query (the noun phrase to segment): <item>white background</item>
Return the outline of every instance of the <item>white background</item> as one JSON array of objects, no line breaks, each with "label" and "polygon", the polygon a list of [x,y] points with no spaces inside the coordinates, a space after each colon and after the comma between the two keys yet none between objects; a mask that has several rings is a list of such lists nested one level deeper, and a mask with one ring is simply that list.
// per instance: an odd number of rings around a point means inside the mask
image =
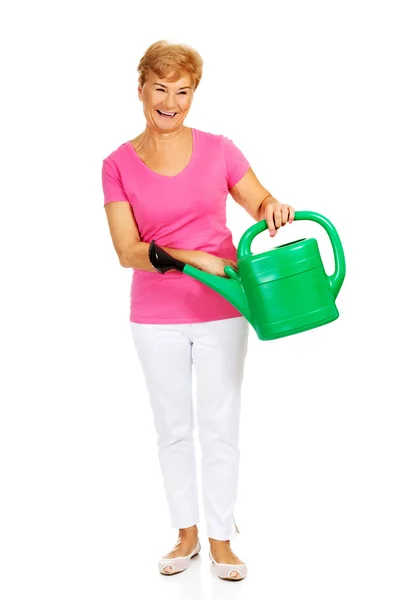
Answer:
[{"label": "white background", "polygon": [[[2,209],[1,214],[1,401],[0,594],[4,600],[41,598],[55,600],[252,598],[326,600],[400,598],[399,385],[398,255],[399,177],[399,25],[394,2],[316,1],[232,2],[81,2],[19,2],[1,14],[2,85],[1,110]],[[249,576],[239,584],[219,580],[210,564],[204,520],[198,525],[203,549],[184,574],[163,578],[157,571],[157,559],[173,547],[177,531],[171,529],[158,463],[155,432],[144,382],[129,330],[130,269],[121,268],[112,245],[104,211],[101,178],[102,159],[122,143],[137,136],[146,126],[137,92],[137,64],[148,46],[159,38],[191,44],[204,58],[204,74],[185,125],[228,136],[244,152],[263,185],[280,201],[301,210],[314,210],[330,218],[342,239],[348,270],[336,303],[341,317],[327,326],[273,342],[261,342],[251,329],[243,388],[240,483],[235,516],[241,533],[231,544],[236,554],[248,564]],[[273,242],[267,234],[254,240],[253,252],[300,237],[316,236],[328,275],[333,272],[333,257],[327,235],[319,225],[300,221],[281,229]],[[253,219],[228,196],[228,222],[236,244]]]}]

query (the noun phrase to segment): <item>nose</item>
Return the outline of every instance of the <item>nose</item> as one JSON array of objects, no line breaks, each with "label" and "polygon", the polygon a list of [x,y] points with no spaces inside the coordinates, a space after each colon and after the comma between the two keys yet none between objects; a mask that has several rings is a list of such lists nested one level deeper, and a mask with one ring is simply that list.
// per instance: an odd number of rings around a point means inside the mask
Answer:
[{"label": "nose", "polygon": [[173,94],[167,94],[167,96],[163,103],[163,107],[164,106],[166,111],[168,112],[174,110],[172,109],[176,108],[176,102],[175,98]]}]

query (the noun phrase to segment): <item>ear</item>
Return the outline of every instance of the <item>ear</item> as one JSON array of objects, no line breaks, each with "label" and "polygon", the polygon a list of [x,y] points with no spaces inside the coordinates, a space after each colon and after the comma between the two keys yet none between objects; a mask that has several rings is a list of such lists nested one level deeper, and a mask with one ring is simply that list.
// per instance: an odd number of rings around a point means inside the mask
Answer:
[{"label": "ear", "polygon": [[138,96],[139,100],[142,100],[141,95],[142,97],[142,89],[139,85],[138,87]]}]

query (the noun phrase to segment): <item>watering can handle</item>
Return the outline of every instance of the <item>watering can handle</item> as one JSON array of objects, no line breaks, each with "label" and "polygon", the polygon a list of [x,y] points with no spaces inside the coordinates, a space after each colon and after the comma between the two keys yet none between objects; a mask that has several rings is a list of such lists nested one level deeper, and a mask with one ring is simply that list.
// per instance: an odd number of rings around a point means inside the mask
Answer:
[{"label": "watering can handle", "polygon": [[[311,220],[316,222],[322,226],[326,231],[328,235],[332,245],[334,255],[335,267],[335,271],[328,279],[331,286],[334,297],[336,299],[344,280],[346,269],[345,259],[341,241],[335,228],[331,222],[325,217],[315,212],[307,211],[297,211],[294,216],[294,220]],[[268,225],[265,219],[262,219],[247,230],[242,237],[238,246],[238,260],[247,256],[252,255],[251,250],[251,243],[256,236],[267,229]]]}]

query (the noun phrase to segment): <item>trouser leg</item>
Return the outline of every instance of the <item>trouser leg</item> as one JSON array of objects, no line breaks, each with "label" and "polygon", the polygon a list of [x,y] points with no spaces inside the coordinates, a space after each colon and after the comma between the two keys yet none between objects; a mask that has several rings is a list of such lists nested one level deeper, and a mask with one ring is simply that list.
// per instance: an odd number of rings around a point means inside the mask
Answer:
[{"label": "trouser leg", "polygon": [[158,451],[164,486],[171,517],[171,527],[176,528],[187,528],[199,522],[198,493],[195,454],[193,441],[194,413],[192,397],[192,346],[188,333],[189,325],[151,324],[131,323],[131,329],[136,349],[145,377],[157,435]]},{"label": "trouser leg", "polygon": [[202,451],[201,464],[203,503],[208,536],[218,540],[228,540],[236,536],[234,513],[238,487],[240,450],[239,449],[239,425],[241,402],[241,389],[248,343],[248,321],[243,317],[192,324],[193,352],[193,364],[196,372],[197,392],[196,418],[200,445]]}]

